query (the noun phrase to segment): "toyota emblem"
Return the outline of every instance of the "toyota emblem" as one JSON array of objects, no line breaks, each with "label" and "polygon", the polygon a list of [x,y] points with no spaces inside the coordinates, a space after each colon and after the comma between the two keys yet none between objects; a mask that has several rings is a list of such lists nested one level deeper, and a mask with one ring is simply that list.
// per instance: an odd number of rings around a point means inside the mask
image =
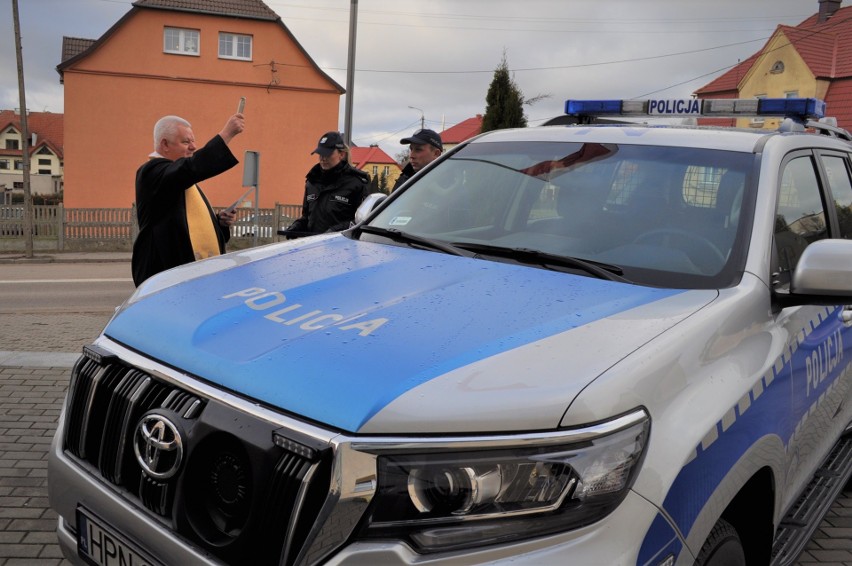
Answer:
[{"label": "toyota emblem", "polygon": [[134,437],[134,450],[138,462],[147,475],[159,480],[167,480],[176,474],[180,468],[183,457],[183,442],[180,432],[174,423],[166,417],[157,413],[151,413],[142,417],[137,425]]}]

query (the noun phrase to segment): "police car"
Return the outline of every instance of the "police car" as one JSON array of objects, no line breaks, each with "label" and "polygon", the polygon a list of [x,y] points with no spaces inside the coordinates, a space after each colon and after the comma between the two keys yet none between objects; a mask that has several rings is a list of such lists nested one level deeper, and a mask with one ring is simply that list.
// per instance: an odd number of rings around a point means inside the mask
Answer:
[{"label": "police car", "polygon": [[[852,376],[845,344],[852,346],[852,146],[847,133],[821,117],[825,104],[815,99],[699,101],[569,101],[565,108],[580,124],[488,132],[453,149],[373,209],[372,198],[351,230],[250,249],[194,263],[151,278],[124,304],[76,364],[49,460],[49,492],[66,558],[89,564],[397,564],[439,565],[506,564],[650,565],[791,564],[852,472]],[[745,117],[781,116],[779,130],[668,125],[595,125],[593,115],[629,120],[639,116]]]}]

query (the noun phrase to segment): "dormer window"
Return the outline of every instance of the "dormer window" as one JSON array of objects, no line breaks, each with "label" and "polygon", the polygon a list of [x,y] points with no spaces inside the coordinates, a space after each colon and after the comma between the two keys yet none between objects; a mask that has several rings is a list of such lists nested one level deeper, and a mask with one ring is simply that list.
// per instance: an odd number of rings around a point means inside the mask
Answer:
[{"label": "dormer window", "polygon": [[784,72],[785,68],[784,64],[783,62],[779,60],[774,63],[771,68],[770,71],[771,74],[780,74]]},{"label": "dormer window", "polygon": [[219,35],[219,57],[225,59],[252,60],[252,36],[221,32]]},{"label": "dormer window", "polygon": [[200,34],[198,30],[185,29],[181,28],[171,28],[167,27],[164,31],[164,51],[167,53],[199,56],[199,38]]}]

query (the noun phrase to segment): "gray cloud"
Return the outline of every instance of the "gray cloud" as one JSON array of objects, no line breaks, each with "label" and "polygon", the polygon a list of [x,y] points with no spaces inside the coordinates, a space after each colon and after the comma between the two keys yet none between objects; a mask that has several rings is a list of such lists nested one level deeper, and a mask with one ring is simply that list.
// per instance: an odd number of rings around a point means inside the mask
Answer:
[{"label": "gray cloud", "polygon": [[[360,146],[378,142],[391,156],[399,151],[398,139],[420,125],[420,107],[430,127],[441,130],[483,111],[488,86],[505,50],[515,81],[528,99],[541,93],[551,96],[526,109],[531,125],[562,113],[565,98],[634,98],[650,93],[669,98],[686,97],[733,65],[758,50],[779,24],[795,25],[818,10],[817,0],[532,0],[431,0],[427,3],[410,0],[361,0],[358,4],[358,21],[354,99],[353,138]],[[39,111],[63,112],[63,92],[55,68],[60,62],[62,36],[97,39],[131,8],[131,0],[19,0],[28,108]],[[333,78],[345,87],[350,3],[343,0],[266,0],[312,57]],[[12,17],[2,17],[5,24],[0,62],[0,108],[19,107]],[[342,128],[345,101],[339,108]],[[2,7],[11,16],[11,2]]]}]

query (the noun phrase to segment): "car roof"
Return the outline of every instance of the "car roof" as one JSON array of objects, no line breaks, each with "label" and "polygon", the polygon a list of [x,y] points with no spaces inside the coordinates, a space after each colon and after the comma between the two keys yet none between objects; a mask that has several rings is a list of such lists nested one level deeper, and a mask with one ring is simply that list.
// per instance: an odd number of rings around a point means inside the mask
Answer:
[{"label": "car roof", "polygon": [[775,137],[796,137],[807,145],[850,150],[850,144],[832,137],[806,132],[792,132],[782,133],[777,131],[724,127],[638,124],[627,124],[545,126],[499,130],[485,133],[473,139],[470,143],[511,142],[573,142],[626,143],[634,145],[647,145],[714,149],[752,153],[758,151],[763,144]]}]

